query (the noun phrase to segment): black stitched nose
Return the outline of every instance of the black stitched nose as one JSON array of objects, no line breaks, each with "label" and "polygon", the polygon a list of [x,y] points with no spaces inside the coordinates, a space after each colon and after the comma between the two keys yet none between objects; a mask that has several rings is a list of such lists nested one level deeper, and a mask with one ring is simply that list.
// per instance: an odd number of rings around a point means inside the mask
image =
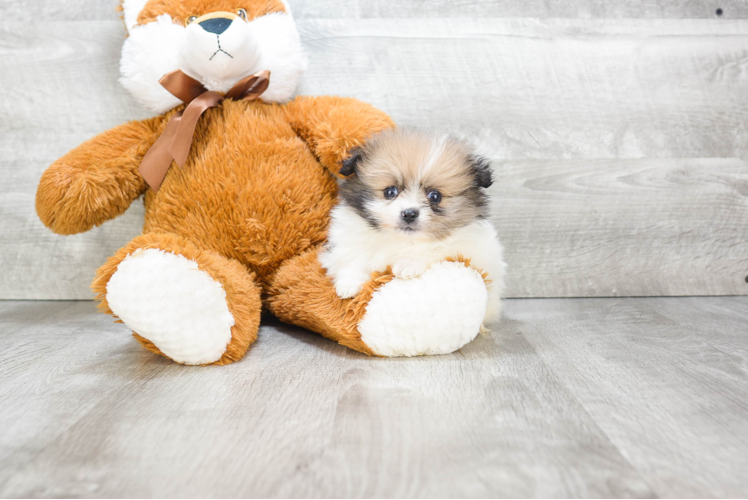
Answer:
[{"label": "black stitched nose", "polygon": [[419,215],[419,211],[416,209],[406,209],[401,212],[401,216],[404,221],[409,224],[415,221]]},{"label": "black stitched nose", "polygon": [[206,31],[219,35],[226,31],[233,21],[232,19],[222,18],[212,18],[199,23],[202,28]]}]

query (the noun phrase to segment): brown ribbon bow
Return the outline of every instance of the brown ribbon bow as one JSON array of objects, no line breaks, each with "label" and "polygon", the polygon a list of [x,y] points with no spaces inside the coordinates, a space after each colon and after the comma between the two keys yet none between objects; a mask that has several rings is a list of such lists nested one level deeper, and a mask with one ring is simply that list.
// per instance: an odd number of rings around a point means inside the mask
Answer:
[{"label": "brown ribbon bow", "polygon": [[139,172],[153,190],[157,192],[173,160],[182,168],[187,160],[197,123],[203,112],[210,108],[219,106],[224,99],[245,100],[254,101],[268,88],[270,72],[266,70],[251,75],[241,80],[224,95],[218,92],[208,90],[198,81],[179,70],[164,75],[158,82],[167,90],[185,103],[187,107],[172,117],[160,136],[145,155],[139,167]]}]

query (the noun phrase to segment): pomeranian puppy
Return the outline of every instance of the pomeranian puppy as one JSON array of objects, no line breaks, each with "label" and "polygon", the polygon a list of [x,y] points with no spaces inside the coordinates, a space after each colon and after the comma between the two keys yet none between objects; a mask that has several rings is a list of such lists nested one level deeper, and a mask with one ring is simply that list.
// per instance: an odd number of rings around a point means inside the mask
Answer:
[{"label": "pomeranian puppy", "polygon": [[341,182],[339,203],[332,211],[327,245],[318,258],[334,283],[337,294],[342,298],[350,298],[358,293],[374,271],[384,272],[389,266],[397,278],[410,279],[420,276],[433,264],[450,257],[462,256],[471,260],[472,266],[488,274],[488,303],[484,323],[500,318],[505,265],[503,261],[503,251],[494,226],[487,220],[489,200],[484,190],[492,184],[492,170],[487,160],[475,154],[469,145],[450,136],[411,129],[398,129],[380,133],[352,152],[341,168],[341,175],[351,176]]}]

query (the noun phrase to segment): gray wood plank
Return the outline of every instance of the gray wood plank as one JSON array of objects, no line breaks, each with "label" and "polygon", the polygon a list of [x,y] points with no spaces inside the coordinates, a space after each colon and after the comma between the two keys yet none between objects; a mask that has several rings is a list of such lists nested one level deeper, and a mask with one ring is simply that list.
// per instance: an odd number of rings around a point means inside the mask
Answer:
[{"label": "gray wood plank", "polygon": [[[744,497],[748,489],[748,387],[748,364],[745,356],[748,343],[748,303],[745,298],[663,298],[654,300],[640,299],[614,300],[578,299],[527,301],[511,316],[514,328],[520,330],[547,365],[552,366],[566,386],[659,496],[676,497]],[[724,315],[726,309],[733,311],[733,315]]]},{"label": "gray wood plank", "polygon": [[[312,2],[304,0],[289,0],[295,18],[445,18],[488,17],[507,18],[518,17],[553,18],[748,18],[748,5],[743,0],[725,0],[718,2],[699,0],[629,0],[617,2],[602,0],[579,0],[559,2],[550,2],[543,0],[411,0],[396,2],[392,0],[319,0]],[[119,0],[37,0],[31,4],[10,0],[0,0],[0,11],[5,19],[86,20],[115,20],[118,15],[115,9],[120,4]],[[718,7],[722,12],[721,16],[716,14]]]},{"label": "gray wood plank", "polygon": [[748,157],[748,73],[740,70],[748,44],[748,21],[666,20],[469,19],[363,19],[355,23],[337,19],[305,21],[299,24],[310,58],[310,67],[300,91],[307,94],[335,94],[355,96],[386,110],[401,124],[443,128],[475,138],[494,158],[509,159],[683,158]]},{"label": "gray wood plank", "polygon": [[[748,18],[748,4],[740,0],[730,0],[718,2],[710,2],[702,0],[628,0],[624,1],[594,0],[553,1],[541,0],[419,0],[396,1],[390,0],[320,0],[313,2],[302,0],[290,0],[294,16],[301,18],[483,18],[489,17],[504,18],[524,17],[541,18],[730,18]],[[723,11],[720,16],[715,13],[719,7]]]},{"label": "gray wood plank", "polygon": [[[677,295],[747,293],[740,276],[748,273],[744,255],[745,163],[747,152],[748,73],[740,70],[748,42],[748,20],[593,20],[451,19],[392,20],[364,19],[354,24],[344,20],[300,20],[300,26],[312,64],[302,87],[302,93],[352,95],[368,101],[391,113],[401,124],[437,126],[475,139],[487,155],[501,162],[512,188],[496,184],[501,211],[495,215],[511,262],[509,296]],[[38,221],[32,209],[36,184],[46,166],[83,140],[124,121],[148,116],[117,84],[117,66],[123,31],[121,21],[41,21],[28,26],[6,21],[0,31],[0,84],[7,98],[0,100],[0,275],[0,297],[14,299],[90,299],[88,285],[98,265],[140,231],[143,210],[138,201],[126,215],[89,233],[65,238],[51,234]],[[519,227],[529,211],[537,215],[531,226]],[[524,182],[531,178],[546,185],[542,190]]]},{"label": "gray wood plank", "polygon": [[453,355],[406,359],[371,359],[298,329],[266,320],[257,344],[243,361],[226,367],[183,367],[141,350],[124,327],[95,312],[92,302],[0,302],[0,453],[0,497],[229,497],[345,497],[510,496],[515,497],[746,496],[748,488],[743,472],[748,464],[748,376],[747,297],[715,298],[579,299],[507,300],[507,317],[494,330]]},{"label": "gray wood plank", "polygon": [[[60,436],[54,436],[0,486],[1,496],[274,496],[495,496],[648,496],[653,493],[599,431],[521,337],[505,336],[503,353],[491,338],[483,338],[459,354],[425,359],[391,360],[368,358],[296,329],[277,325],[264,328],[259,342],[243,362],[224,368],[185,368],[156,359],[143,365],[127,346],[107,365],[111,352],[102,352],[94,367],[106,375],[107,394]],[[16,404],[23,409],[29,400],[17,380],[9,380]],[[110,336],[115,331],[126,337],[124,325],[102,325]],[[52,392],[62,392],[69,380],[54,380]],[[13,345],[28,332],[2,340]],[[38,341],[56,344],[48,335]],[[77,373],[85,374],[88,358]],[[54,408],[58,403],[52,397],[47,403]],[[85,336],[76,343],[86,346]]]},{"label": "gray wood plank", "polygon": [[35,216],[34,201],[38,179],[49,164],[88,138],[128,120],[150,116],[118,84],[118,63],[124,28],[120,21],[79,21],[75,22],[41,22],[24,26],[7,24],[0,32],[0,83],[6,90],[5,98],[0,99],[0,173],[5,181],[0,184],[0,298],[25,298],[92,299],[89,286],[96,269],[110,255],[141,231],[143,213],[142,204],[137,200],[125,215],[85,234],[61,237],[48,231]]},{"label": "gray wood plank", "polygon": [[728,295],[748,294],[748,166],[745,161],[734,159],[620,160],[535,161],[496,161],[496,178],[491,190],[493,199],[492,216],[506,249],[508,294],[517,297]]},{"label": "gray wood plank", "polygon": [[120,18],[117,9],[122,0],[35,0],[31,2],[20,2],[16,0],[0,0],[0,10],[4,21],[11,20],[15,21],[22,20],[30,24],[39,20],[54,20],[73,21],[96,20],[114,20]]},{"label": "gray wood plank", "polygon": [[156,359],[146,355],[113,325],[110,319],[96,313],[92,302],[0,302],[0,360],[0,461],[0,485],[14,476],[46,446],[60,436],[88,412],[115,387],[132,382],[134,371],[145,363],[153,363]]}]

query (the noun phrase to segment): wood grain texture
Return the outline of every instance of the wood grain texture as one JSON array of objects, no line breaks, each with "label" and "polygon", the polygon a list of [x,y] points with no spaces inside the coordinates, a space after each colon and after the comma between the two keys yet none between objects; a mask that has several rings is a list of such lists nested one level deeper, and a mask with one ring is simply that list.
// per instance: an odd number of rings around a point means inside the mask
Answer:
[{"label": "wood grain texture", "polygon": [[[640,0],[634,1],[584,0],[562,1],[532,0],[415,0],[397,2],[392,0],[324,0],[312,2],[301,0],[290,0],[294,16],[301,18],[481,18],[491,17],[502,18],[652,18],[656,19],[673,18],[748,18],[748,5],[742,0],[732,0],[717,2],[706,2],[702,0]],[[719,16],[716,12],[718,8],[723,11]]]},{"label": "wood grain texture", "polygon": [[495,184],[491,187],[493,220],[506,247],[507,283],[510,295],[522,297],[728,295],[748,294],[748,164],[741,159],[589,160],[533,160],[496,162]]},{"label": "wood grain texture", "polygon": [[[301,93],[352,95],[388,111],[401,124],[443,128],[474,139],[485,154],[497,160],[508,183],[494,188],[501,211],[494,213],[511,264],[508,293],[512,296],[676,295],[746,293],[745,236],[745,162],[736,158],[748,158],[748,72],[744,68],[748,46],[748,20],[669,20],[489,19],[463,19],[301,19],[299,25],[311,62]],[[140,231],[143,214],[139,201],[122,217],[88,233],[70,237],[54,236],[39,223],[32,206],[38,177],[51,162],[86,139],[127,120],[148,116],[117,84],[119,52],[124,34],[121,21],[41,21],[28,25],[5,20],[0,32],[0,171],[0,297],[11,299],[90,299],[88,285],[98,265]]]},{"label": "wood grain texture", "polygon": [[664,20],[470,19],[363,19],[354,23],[337,19],[304,21],[299,25],[310,57],[310,67],[302,86],[301,93],[353,95],[387,111],[401,124],[443,128],[476,139],[491,157],[499,159],[699,158],[748,157],[748,130],[745,119],[748,110],[748,71],[744,71],[748,39],[748,21]]},{"label": "wood grain texture", "polygon": [[748,297],[716,298],[580,299],[508,300],[506,319],[492,331],[453,355],[405,359],[371,359],[298,329],[266,321],[257,343],[243,361],[226,367],[183,367],[144,351],[129,335],[126,327],[96,313],[92,302],[0,302],[0,497],[386,497],[740,497],[748,494],[744,472],[748,464],[748,397],[747,343]]},{"label": "wood grain texture", "polygon": [[540,357],[559,374],[559,378],[620,451],[638,470],[645,481],[660,497],[743,497],[748,483],[745,473],[748,468],[748,394],[746,352],[748,344],[748,311],[745,298],[704,299],[700,298],[664,299],[525,301],[522,312],[511,316]]},{"label": "wood grain texture", "polygon": [[75,22],[41,22],[29,25],[6,24],[0,31],[0,86],[6,90],[0,101],[0,185],[0,298],[39,298],[88,299],[93,296],[88,287],[96,269],[109,256],[141,231],[143,212],[142,204],[137,200],[125,215],[85,234],[63,237],[53,234],[42,225],[35,213],[34,202],[37,183],[43,171],[56,159],[88,138],[131,119],[144,118],[149,115],[118,84],[118,63],[123,37],[121,21],[79,21]]},{"label": "wood grain texture", "polygon": [[114,20],[120,18],[117,9],[122,0],[35,0],[31,2],[21,2],[17,0],[0,0],[0,10],[4,21],[13,20],[13,21],[22,20],[30,24],[35,20],[51,20],[74,21],[99,20]]},{"label": "wood grain texture", "polygon": [[[389,0],[288,0],[296,19],[319,18],[439,18],[491,17],[506,18],[521,17],[544,18],[651,18],[655,19],[672,18],[720,18],[727,19],[748,18],[748,4],[741,0],[725,0],[718,2],[709,2],[702,0],[629,0],[618,2],[603,0],[582,0],[549,2],[544,0],[410,0],[397,2]],[[32,3],[25,3],[14,0],[0,0],[0,11],[5,19],[28,19],[32,16],[37,19],[52,20],[115,20],[118,16],[116,9],[121,0],[37,0]],[[722,10],[722,15],[715,14],[718,8]]]}]

